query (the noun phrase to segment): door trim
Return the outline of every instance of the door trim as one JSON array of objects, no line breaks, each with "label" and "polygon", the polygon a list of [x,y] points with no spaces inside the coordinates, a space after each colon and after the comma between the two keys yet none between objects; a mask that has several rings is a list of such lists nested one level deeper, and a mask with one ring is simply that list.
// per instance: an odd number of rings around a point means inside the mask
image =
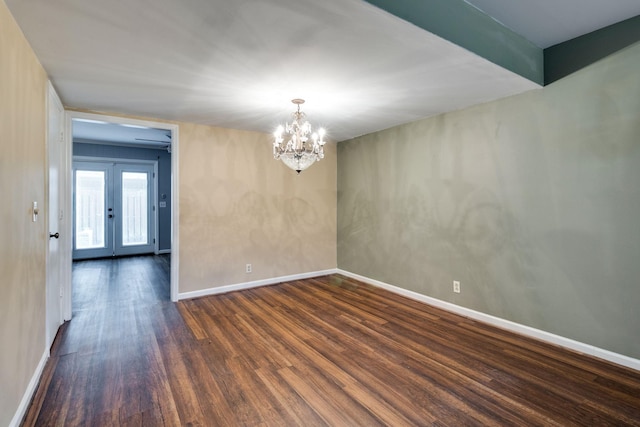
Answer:
[{"label": "door trim", "polygon": [[[72,120],[77,118],[97,120],[120,124],[128,124],[165,129],[171,131],[172,140],[171,167],[171,186],[172,190],[171,205],[171,246],[170,287],[171,299],[174,303],[178,300],[179,286],[179,188],[179,148],[180,144],[179,137],[179,125],[175,124],[157,121],[135,119],[94,113],[66,110],[65,141],[66,154],[65,161],[67,166],[65,179],[67,195],[72,194],[72,161],[73,157],[72,146]],[[65,281],[63,309],[65,320],[70,320],[72,316],[72,303],[71,294],[72,288],[71,277],[72,247],[70,241],[64,248],[66,264],[64,268],[68,272],[68,277]],[[72,222],[68,215],[64,224],[67,235],[72,232]],[[72,212],[72,197],[66,197],[65,202],[67,212]]]}]

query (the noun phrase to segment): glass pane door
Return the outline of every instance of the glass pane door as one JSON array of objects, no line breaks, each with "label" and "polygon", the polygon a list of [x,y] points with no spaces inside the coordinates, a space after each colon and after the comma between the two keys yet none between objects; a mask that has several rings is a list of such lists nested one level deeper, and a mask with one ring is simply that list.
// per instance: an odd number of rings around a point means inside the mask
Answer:
[{"label": "glass pane door", "polygon": [[74,166],[74,236],[73,259],[81,259],[150,253],[155,252],[155,195],[154,164],[122,163],[110,163],[87,161],[75,161]]},{"label": "glass pane door", "polygon": [[115,209],[118,214],[116,222],[115,251],[117,255],[148,253],[153,252],[155,247],[154,237],[155,233],[155,218],[153,206],[153,177],[154,167],[150,164],[137,164],[117,163],[114,169],[114,174],[116,178],[115,191]]},{"label": "glass pane door", "polygon": [[145,245],[149,243],[148,222],[149,209],[148,202],[149,195],[148,182],[148,174],[143,172],[122,172],[122,235],[122,246]]},{"label": "glass pane door", "polygon": [[76,197],[76,207],[75,211],[76,217],[76,249],[86,249],[103,248],[105,245],[105,218],[104,214],[106,190],[106,175],[105,171],[78,170],[76,173],[77,190]]},{"label": "glass pane door", "polygon": [[108,256],[112,254],[113,248],[109,238],[112,226],[107,207],[110,196],[111,164],[92,162],[76,162],[74,166],[74,224],[73,255],[74,259]]}]

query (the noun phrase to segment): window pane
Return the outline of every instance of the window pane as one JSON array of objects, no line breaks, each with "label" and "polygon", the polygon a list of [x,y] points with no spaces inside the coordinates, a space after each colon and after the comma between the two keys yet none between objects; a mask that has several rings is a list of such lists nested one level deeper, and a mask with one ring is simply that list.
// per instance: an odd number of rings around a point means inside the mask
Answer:
[{"label": "window pane", "polygon": [[147,224],[148,212],[147,200],[148,202],[147,173],[131,172],[123,172],[122,177],[122,242],[123,246],[139,245],[144,245],[148,244],[148,228]]},{"label": "window pane", "polygon": [[105,171],[76,170],[76,190],[75,223],[76,249],[82,249],[101,248],[105,247],[105,220],[104,216],[105,206]]}]

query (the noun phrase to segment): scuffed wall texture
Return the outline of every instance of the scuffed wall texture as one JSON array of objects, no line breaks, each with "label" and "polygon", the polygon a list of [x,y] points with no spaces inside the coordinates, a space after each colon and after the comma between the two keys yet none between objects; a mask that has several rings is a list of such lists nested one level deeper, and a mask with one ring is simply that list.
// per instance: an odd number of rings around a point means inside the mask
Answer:
[{"label": "scuffed wall texture", "polygon": [[[272,137],[266,134],[181,123],[179,148],[180,198],[180,293],[188,292],[264,279],[336,268],[336,144],[325,145],[325,158],[299,175],[272,157]],[[252,263],[253,273],[245,274],[246,263]]]},{"label": "scuffed wall texture", "polygon": [[[0,426],[9,425],[45,350],[45,255],[46,251],[45,222],[47,208],[45,204],[45,108],[47,76],[8,10],[4,1],[0,0],[0,133],[1,137],[0,172],[0,191],[2,198],[0,205],[0,311]],[[32,201],[37,201],[41,212],[38,222],[32,222],[31,209]]]},{"label": "scuffed wall texture", "polygon": [[[554,84],[533,92],[393,128],[338,144],[338,268],[635,358],[640,358],[640,110],[640,44],[636,44]],[[452,293],[452,280],[461,280],[462,294]]]}]

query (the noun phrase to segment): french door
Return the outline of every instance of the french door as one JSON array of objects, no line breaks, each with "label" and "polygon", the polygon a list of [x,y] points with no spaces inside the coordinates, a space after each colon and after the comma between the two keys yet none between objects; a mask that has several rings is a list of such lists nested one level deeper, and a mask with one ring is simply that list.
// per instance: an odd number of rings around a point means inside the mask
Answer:
[{"label": "french door", "polygon": [[73,259],[82,259],[134,254],[153,253],[155,248],[155,177],[154,164],[82,161],[75,161],[73,166],[74,214]]}]

